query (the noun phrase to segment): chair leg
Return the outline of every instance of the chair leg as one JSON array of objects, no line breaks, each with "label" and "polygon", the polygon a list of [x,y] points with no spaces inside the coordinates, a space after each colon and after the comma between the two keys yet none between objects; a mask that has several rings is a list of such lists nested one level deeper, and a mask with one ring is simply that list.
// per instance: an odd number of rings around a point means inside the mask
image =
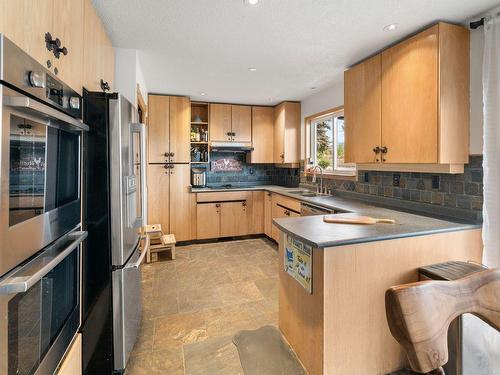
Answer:
[{"label": "chair leg", "polygon": [[175,245],[172,245],[171,250],[172,260],[175,260]]}]

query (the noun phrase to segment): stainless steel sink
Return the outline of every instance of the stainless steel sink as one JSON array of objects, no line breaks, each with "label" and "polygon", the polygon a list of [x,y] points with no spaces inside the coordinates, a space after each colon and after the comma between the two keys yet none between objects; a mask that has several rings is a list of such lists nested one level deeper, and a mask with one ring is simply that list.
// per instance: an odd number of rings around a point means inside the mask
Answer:
[{"label": "stainless steel sink", "polygon": [[305,197],[314,197],[322,195],[322,194],[317,193],[313,192],[306,192],[308,193],[303,193],[299,194],[300,196]]}]

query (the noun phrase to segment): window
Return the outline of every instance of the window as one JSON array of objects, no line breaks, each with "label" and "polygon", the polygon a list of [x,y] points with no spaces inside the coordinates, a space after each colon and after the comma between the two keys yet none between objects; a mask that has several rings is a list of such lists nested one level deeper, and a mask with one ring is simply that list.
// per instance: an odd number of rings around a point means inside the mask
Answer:
[{"label": "window", "polygon": [[342,110],[319,117],[315,117],[310,120],[310,138],[311,142],[310,149],[310,166],[321,166],[326,173],[351,175],[355,175],[355,165],[344,162],[345,126],[343,112]]}]

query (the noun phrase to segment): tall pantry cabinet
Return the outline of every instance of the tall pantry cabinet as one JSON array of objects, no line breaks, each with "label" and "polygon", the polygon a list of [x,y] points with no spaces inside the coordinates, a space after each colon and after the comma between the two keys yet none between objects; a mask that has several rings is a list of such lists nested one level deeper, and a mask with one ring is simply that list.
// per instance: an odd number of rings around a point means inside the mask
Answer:
[{"label": "tall pantry cabinet", "polygon": [[186,97],[159,95],[148,95],[148,224],[161,224],[163,231],[174,234],[178,242],[192,239],[191,217],[190,170],[190,152],[189,148],[190,134],[190,100]]}]

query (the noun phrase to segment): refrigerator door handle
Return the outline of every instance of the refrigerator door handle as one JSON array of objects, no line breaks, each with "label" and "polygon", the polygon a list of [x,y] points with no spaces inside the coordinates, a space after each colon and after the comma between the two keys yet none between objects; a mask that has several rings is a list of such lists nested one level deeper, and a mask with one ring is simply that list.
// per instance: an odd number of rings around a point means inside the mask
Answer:
[{"label": "refrigerator door handle", "polygon": [[149,252],[150,243],[150,239],[149,235],[147,235],[145,236],[146,240],[146,243],[143,249],[141,249],[141,254],[139,258],[136,262],[128,264],[125,268],[135,268],[135,269],[139,268],[148,252]]},{"label": "refrigerator door handle", "polygon": [[136,132],[140,134],[141,152],[140,160],[141,176],[141,191],[142,195],[138,198],[141,199],[141,209],[142,207],[141,217],[137,217],[137,222],[141,222],[140,226],[144,226],[147,225],[146,219],[147,217],[147,177],[146,172],[147,174],[146,136],[146,129],[145,124],[141,123],[131,123],[130,126],[132,132]]}]

